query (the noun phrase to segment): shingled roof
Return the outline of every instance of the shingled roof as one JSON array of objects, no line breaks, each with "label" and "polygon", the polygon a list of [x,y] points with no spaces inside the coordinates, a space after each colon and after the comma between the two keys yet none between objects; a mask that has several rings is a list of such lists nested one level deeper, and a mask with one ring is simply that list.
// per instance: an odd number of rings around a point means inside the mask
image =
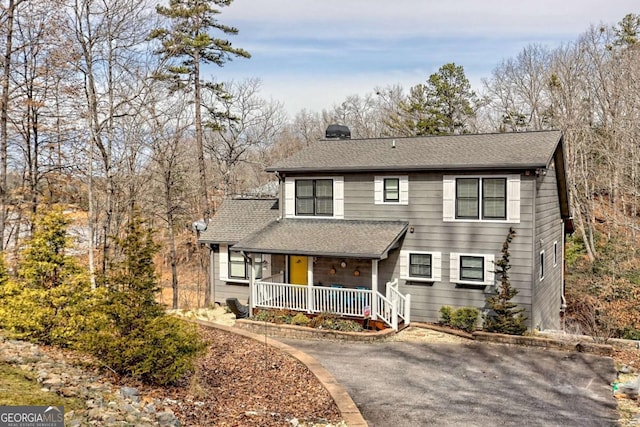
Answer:
[{"label": "shingled roof", "polygon": [[342,140],[320,140],[288,158],[266,169],[272,172],[296,172],[315,171],[330,172],[353,171],[415,170],[528,169],[547,167],[562,139],[561,131],[538,131],[534,132],[505,133],[399,138],[360,139]]},{"label": "shingled roof", "polygon": [[203,243],[235,243],[258,230],[277,218],[279,214],[278,202],[277,199],[226,199],[219,208],[214,216],[209,223],[207,229],[199,236],[199,241]]},{"label": "shingled roof", "polygon": [[398,221],[335,220],[327,219],[285,219],[273,222],[258,232],[251,235],[233,246],[235,250],[260,253],[283,253],[297,255],[349,257],[368,259],[381,259],[386,258],[388,251],[394,248],[396,244],[406,231],[409,223]]}]

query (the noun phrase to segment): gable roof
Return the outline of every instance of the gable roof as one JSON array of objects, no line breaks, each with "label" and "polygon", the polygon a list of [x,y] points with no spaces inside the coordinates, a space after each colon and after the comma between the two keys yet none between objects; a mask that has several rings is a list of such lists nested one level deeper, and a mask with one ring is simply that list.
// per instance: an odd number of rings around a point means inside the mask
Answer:
[{"label": "gable roof", "polygon": [[200,243],[235,243],[258,230],[277,218],[279,214],[278,199],[225,199],[208,225],[206,230],[200,234],[199,239]]},{"label": "gable roof", "polygon": [[390,138],[335,140],[322,140],[314,143],[290,157],[266,169],[272,172],[327,172],[413,170],[526,169],[534,169],[548,166],[562,138],[561,131],[536,131],[532,132],[457,135],[451,136],[433,136],[402,138]]},{"label": "gable roof", "polygon": [[385,259],[388,253],[405,233],[408,226],[408,222],[396,221],[348,220],[316,219],[283,219],[271,223],[260,231],[251,235],[234,245],[232,249],[258,253],[283,253],[297,255],[347,257],[370,259]]}]

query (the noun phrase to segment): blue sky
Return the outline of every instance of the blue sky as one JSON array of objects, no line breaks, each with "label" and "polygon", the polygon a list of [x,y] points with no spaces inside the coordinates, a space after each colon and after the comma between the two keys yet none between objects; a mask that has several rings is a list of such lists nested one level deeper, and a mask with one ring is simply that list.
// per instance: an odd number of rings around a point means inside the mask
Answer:
[{"label": "blue sky", "polygon": [[291,116],[302,109],[320,111],[341,102],[349,95],[371,93],[376,88],[400,83],[405,89],[423,82],[443,64],[450,62],[462,65],[475,90],[480,91],[482,78],[489,77],[492,69],[502,60],[516,55],[526,46],[533,43],[543,44],[551,48],[575,40],[592,25],[617,23],[628,13],[640,13],[640,6],[634,0],[447,0],[236,0],[219,15],[220,22],[237,27],[241,33],[230,38],[235,46],[244,48],[252,54],[252,59],[237,59],[220,68],[208,69],[217,81],[239,80],[256,77],[262,80],[261,96],[280,101]]}]

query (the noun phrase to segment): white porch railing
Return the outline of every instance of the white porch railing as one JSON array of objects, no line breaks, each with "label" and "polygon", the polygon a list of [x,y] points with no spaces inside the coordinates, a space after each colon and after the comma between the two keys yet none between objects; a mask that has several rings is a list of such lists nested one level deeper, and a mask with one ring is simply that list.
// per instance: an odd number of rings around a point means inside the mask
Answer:
[{"label": "white porch railing", "polygon": [[407,325],[410,319],[410,295],[404,296],[397,289],[397,280],[387,283],[387,295],[385,296],[377,292],[373,298],[373,291],[369,289],[338,288],[289,284],[272,282],[270,278],[265,280],[255,281],[251,291],[251,307],[284,309],[314,313],[331,313],[343,316],[361,317],[370,316],[374,319],[379,317],[396,331],[398,327],[398,317],[402,318]]},{"label": "white porch railing", "polygon": [[327,312],[345,316],[364,317],[366,308],[371,306],[371,291],[367,290],[342,288],[312,287],[312,303],[309,309],[310,313],[318,313]]},{"label": "white porch railing", "polygon": [[403,319],[406,324],[410,324],[410,310],[411,294],[403,295],[398,290],[398,279],[394,279],[393,281],[387,282],[386,289],[386,299],[390,300],[392,304],[397,307],[397,316]]}]

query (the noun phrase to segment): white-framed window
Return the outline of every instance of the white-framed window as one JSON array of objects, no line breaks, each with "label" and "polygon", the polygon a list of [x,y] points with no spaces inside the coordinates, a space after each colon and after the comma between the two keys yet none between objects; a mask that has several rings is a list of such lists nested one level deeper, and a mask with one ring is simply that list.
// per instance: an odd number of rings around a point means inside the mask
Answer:
[{"label": "white-framed window", "polygon": [[494,284],[495,274],[495,256],[491,254],[455,253],[450,253],[450,281],[454,283],[485,286]]},{"label": "white-framed window", "polygon": [[[220,280],[224,281],[240,283],[249,283],[250,279],[251,265],[251,260],[244,257],[239,251],[235,251],[229,248],[228,244],[221,244],[219,248],[219,257],[218,268]],[[255,278],[259,279],[270,276],[270,267],[271,256],[268,254],[251,254],[254,259],[254,266]]]},{"label": "white-framed window", "polygon": [[444,175],[443,180],[443,221],[464,221],[471,222],[475,221],[494,222],[520,222],[520,175],[484,176],[458,176]]},{"label": "white-framed window", "polygon": [[400,259],[400,276],[403,280],[415,282],[433,282],[441,280],[441,252],[427,251],[401,250]]},{"label": "white-framed window", "polygon": [[330,179],[297,179],[295,183],[296,211],[296,216],[333,216],[333,181]]},{"label": "white-framed window", "polygon": [[539,280],[541,281],[544,279],[545,275],[545,251],[541,250],[539,254]]},{"label": "white-framed window", "polygon": [[409,183],[408,176],[376,176],[374,179],[374,200],[375,204],[391,204],[408,205],[408,189]]},{"label": "white-framed window", "polygon": [[553,266],[556,267],[558,263],[558,258],[559,254],[558,252],[559,248],[558,241],[554,241],[553,246]]},{"label": "white-framed window", "polygon": [[335,218],[340,219],[344,218],[344,182],[343,177],[316,177],[292,178],[286,177],[284,187],[285,217],[289,218],[298,217],[331,218]]},{"label": "white-framed window", "polygon": [[[229,249],[228,253],[229,267],[228,278],[233,279],[248,280],[250,279],[251,259],[245,258],[241,252]],[[256,279],[262,279],[262,256],[259,254],[254,254],[255,276]]]}]

